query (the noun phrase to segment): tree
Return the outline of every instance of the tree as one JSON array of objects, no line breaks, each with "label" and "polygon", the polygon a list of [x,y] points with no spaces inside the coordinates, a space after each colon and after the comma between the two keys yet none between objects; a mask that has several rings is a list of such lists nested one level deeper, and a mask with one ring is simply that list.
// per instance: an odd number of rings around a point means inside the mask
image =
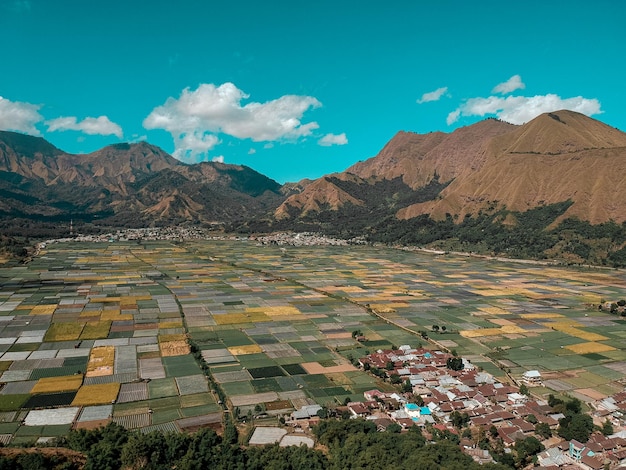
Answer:
[{"label": "tree", "polygon": [[438,332],[440,328],[438,325],[433,325],[432,328],[431,328],[433,332]]},{"label": "tree", "polygon": [[441,331],[445,333],[447,329],[448,328],[444,325],[441,326]]},{"label": "tree", "polygon": [[552,431],[547,423],[537,423],[535,426],[535,432],[536,434],[544,439],[549,439],[552,435]]},{"label": "tree", "polygon": [[463,369],[463,363],[462,358],[458,357],[451,357],[447,359],[446,364],[447,368],[455,371],[459,371]]},{"label": "tree", "polygon": [[567,440],[574,439],[582,443],[586,443],[594,429],[593,421],[590,415],[584,414],[573,414],[573,415],[562,418],[559,423],[559,427],[557,430],[558,435]]},{"label": "tree", "polygon": [[468,414],[466,413],[459,413],[461,412],[454,410],[450,415],[450,419],[452,424],[458,429],[460,429],[468,424],[470,419]]},{"label": "tree", "polygon": [[526,384],[522,384],[519,389],[519,393],[528,396],[530,396],[530,392]]},{"label": "tree", "polygon": [[395,423],[391,423],[386,429],[387,432],[391,433],[398,434],[401,432],[402,428],[399,424]]},{"label": "tree", "polygon": [[514,447],[516,452],[516,462],[519,468],[524,467],[530,463],[535,455],[544,450],[545,448],[535,437],[530,436],[525,439],[521,440],[522,439],[517,439]]},{"label": "tree", "polygon": [[571,400],[566,403],[566,411],[573,414],[577,414],[581,413],[582,409],[582,401],[576,398],[572,398]]},{"label": "tree", "polygon": [[608,419],[606,419],[603,424],[600,430],[604,436],[608,436],[614,433],[614,429],[612,424],[611,423]]}]

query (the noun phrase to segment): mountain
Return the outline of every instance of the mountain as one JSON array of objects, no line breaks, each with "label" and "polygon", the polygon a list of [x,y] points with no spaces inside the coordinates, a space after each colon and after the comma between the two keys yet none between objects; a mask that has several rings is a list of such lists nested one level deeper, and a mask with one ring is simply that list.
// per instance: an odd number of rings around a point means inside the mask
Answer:
[{"label": "mountain", "polygon": [[626,177],[626,134],[587,116],[569,110],[542,114],[524,125],[514,125],[491,118],[449,133],[437,132],[425,134],[398,132],[376,156],[357,163],[342,172],[282,185],[247,167],[211,162],[188,165],[178,161],[159,148],[146,143],[112,145],[87,155],[70,155],[40,138],[0,131],[0,228],[6,235],[8,227],[19,233],[36,222],[53,226],[73,220],[107,226],[128,227],[181,224],[220,225],[243,232],[287,230],[318,231],[345,238],[360,237],[373,242],[397,243],[529,258],[561,258],[573,262],[611,263],[626,267]]},{"label": "mountain", "polygon": [[276,207],[282,200],[281,185],[248,167],[209,162],[193,165],[183,164],[159,148],[144,142],[132,144],[125,143],[108,146],[91,154],[75,155],[66,153],[42,139],[12,132],[0,132],[0,215],[5,221],[22,219],[42,221],[98,221],[102,224],[121,226],[143,226],[176,224],[186,222],[199,224],[208,223],[238,223],[246,218]]},{"label": "mountain", "polygon": [[601,122],[578,113],[564,110],[543,114],[523,125],[514,125],[491,118],[449,133],[436,132],[427,134],[400,132],[374,157],[357,163],[341,173],[326,176],[309,183],[287,198],[274,212],[275,222],[270,227],[305,227],[310,230],[317,229],[347,237],[362,236],[371,241],[435,246],[444,249],[485,252],[516,257],[561,257],[573,262],[613,263],[626,266],[626,177],[626,134]]},{"label": "mountain", "polygon": [[570,111],[544,114],[508,133],[493,138],[489,144],[488,157],[484,164],[470,173],[458,177],[443,191],[439,200],[411,206],[397,213],[399,218],[411,218],[425,213],[437,218],[443,218],[447,212],[463,217],[467,214],[475,215],[487,206],[504,207],[513,211],[524,211],[537,206],[567,201],[573,202],[558,220],[573,217],[596,224],[612,220],[620,223],[626,221],[626,205],[622,196],[626,188],[626,181],[622,175],[626,174],[626,134],[583,115]]},{"label": "mountain", "polygon": [[[447,213],[461,220],[467,215],[475,215],[482,211],[506,208],[512,211],[524,211],[537,206],[570,201],[571,205],[561,218],[574,217],[596,224],[612,220],[620,223],[626,220],[626,204],[621,196],[626,187],[626,134],[589,117],[570,111],[560,111],[541,115],[528,123],[518,126],[491,119],[458,129],[449,134],[438,132],[423,135],[400,132],[373,158],[358,163],[333,177],[337,181],[355,181],[372,191],[379,182],[400,178],[408,190],[417,191],[436,179],[448,186],[429,200],[403,206],[390,206],[398,219],[409,219],[426,214],[437,220],[445,219]],[[337,210],[348,204],[362,205],[364,201],[324,177],[311,183],[300,193],[289,197],[274,213],[278,219],[308,215],[320,209]]]}]

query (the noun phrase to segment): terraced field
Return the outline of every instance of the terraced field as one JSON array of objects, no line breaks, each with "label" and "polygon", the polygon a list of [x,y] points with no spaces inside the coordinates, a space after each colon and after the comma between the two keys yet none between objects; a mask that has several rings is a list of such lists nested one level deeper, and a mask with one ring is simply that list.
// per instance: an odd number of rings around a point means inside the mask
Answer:
[{"label": "terraced field", "polygon": [[[419,334],[424,332],[441,346],[454,350],[501,378],[507,370],[514,378],[529,369],[541,369],[547,387],[536,392],[564,391],[588,400],[619,391],[626,371],[626,321],[594,308],[600,301],[626,298],[625,272],[604,270],[578,270],[450,256],[440,256],[369,247],[295,247],[257,246],[253,241],[199,241],[179,244],[164,242],[75,243],[51,244],[27,266],[0,269],[0,442],[26,443],[61,435],[73,427],[89,429],[112,420],[130,428],[180,431],[206,425],[220,427],[222,409],[192,353],[188,339],[198,348],[213,377],[228,397],[227,405],[244,413],[258,405],[274,414],[312,403],[326,404],[361,398],[364,390],[386,387],[352,365],[350,359],[393,345],[427,343]],[[365,342],[353,340],[352,331],[362,331]]]}]

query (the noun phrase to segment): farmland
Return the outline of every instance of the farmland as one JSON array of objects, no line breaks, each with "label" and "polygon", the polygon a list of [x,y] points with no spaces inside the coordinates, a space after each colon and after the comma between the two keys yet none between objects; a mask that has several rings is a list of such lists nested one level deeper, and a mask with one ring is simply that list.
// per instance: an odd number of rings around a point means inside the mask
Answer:
[{"label": "farmland", "polygon": [[[540,369],[545,385],[534,393],[566,392],[588,401],[620,391],[626,370],[626,320],[597,309],[599,301],[626,298],[626,274],[620,270],[572,269],[368,247],[297,247],[259,246],[253,241],[208,240],[178,244],[167,242],[51,243],[29,265],[0,269],[0,442],[29,443],[60,435],[72,428],[93,428],[112,420],[130,429],[180,431],[207,425],[220,426],[223,409],[193,353],[196,348],[215,381],[227,397],[227,405],[244,413],[258,406],[276,414],[309,404],[331,404],[360,399],[366,389],[390,387],[352,365],[351,360],[375,350],[401,344],[426,345],[425,332],[436,346],[452,349],[499,378],[518,377],[528,369]],[[354,340],[352,331],[362,332],[363,342]]]}]

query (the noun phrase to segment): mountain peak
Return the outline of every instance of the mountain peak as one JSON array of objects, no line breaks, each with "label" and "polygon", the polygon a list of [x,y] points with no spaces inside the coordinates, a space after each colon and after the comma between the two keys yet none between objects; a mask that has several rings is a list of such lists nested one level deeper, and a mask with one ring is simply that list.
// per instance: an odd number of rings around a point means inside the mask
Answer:
[{"label": "mountain peak", "polygon": [[53,156],[65,153],[44,139],[43,138],[15,132],[7,131],[0,131],[0,148],[10,149],[18,155],[27,156],[33,156],[37,154],[45,156]]},{"label": "mountain peak", "polygon": [[506,153],[545,154],[549,155],[573,153],[584,150],[622,147],[626,146],[626,134],[601,122],[580,113],[568,110],[561,110],[542,114],[510,133],[495,140],[499,151]]}]

